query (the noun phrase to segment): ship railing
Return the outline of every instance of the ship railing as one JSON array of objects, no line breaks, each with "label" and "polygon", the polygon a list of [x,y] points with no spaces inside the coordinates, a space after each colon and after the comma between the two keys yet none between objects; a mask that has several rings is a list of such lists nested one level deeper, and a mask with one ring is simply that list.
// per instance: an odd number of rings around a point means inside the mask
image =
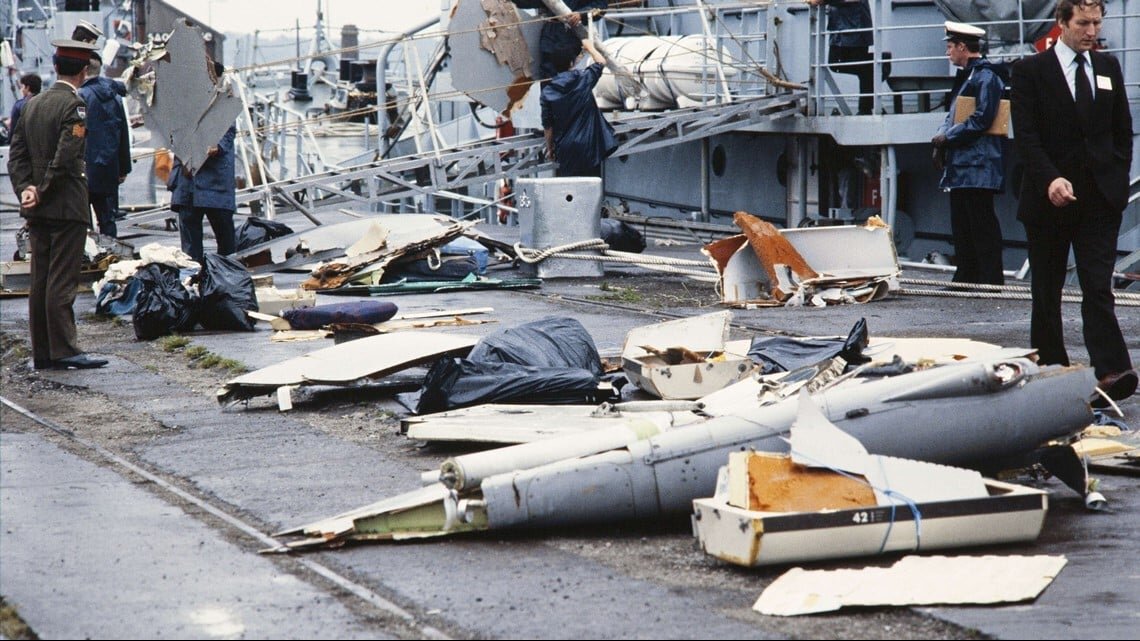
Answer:
[{"label": "ship railing", "polygon": [[[301,112],[281,102],[276,95],[256,96],[240,77],[234,77],[244,108],[237,122],[238,136],[235,142],[247,185],[254,185],[325,172],[336,167],[328,163],[313,133],[314,114]],[[268,216],[273,216],[273,195],[267,192],[262,200]],[[316,189],[306,195],[310,201],[320,196]]]},{"label": "ship railing", "polygon": [[[829,40],[835,32],[826,30],[824,12],[820,7],[812,23],[810,67],[811,89],[809,104],[810,113],[820,116],[856,114],[855,103],[867,94],[840,90],[835,74],[853,75],[855,67],[870,64],[873,71],[873,114],[938,111],[946,108],[949,92],[954,84],[954,71],[947,66],[945,74],[932,74],[928,72],[935,63],[947,61],[942,50],[944,23],[896,25],[880,24],[878,14],[874,26],[868,29],[848,30],[844,33],[872,32],[874,42],[870,61],[828,62]],[[1024,42],[1025,34],[1038,25],[1052,24],[1055,20],[1019,18],[971,23],[990,32],[996,27],[1016,24],[1019,36],[1017,43],[990,39],[986,56],[996,62],[1009,63],[1036,52],[1033,44]],[[1140,66],[1140,47],[1124,36],[1100,50],[1114,55],[1127,65]],[[1110,13],[1105,18],[1106,31],[1110,26],[1117,27],[1112,33],[1125,34],[1129,21],[1140,20],[1140,14],[1130,7],[1140,8],[1140,2],[1124,2],[1124,11]],[[929,42],[929,55],[892,56],[891,43]],[[1125,88],[1133,103],[1140,101],[1140,72],[1125,77]]]}]

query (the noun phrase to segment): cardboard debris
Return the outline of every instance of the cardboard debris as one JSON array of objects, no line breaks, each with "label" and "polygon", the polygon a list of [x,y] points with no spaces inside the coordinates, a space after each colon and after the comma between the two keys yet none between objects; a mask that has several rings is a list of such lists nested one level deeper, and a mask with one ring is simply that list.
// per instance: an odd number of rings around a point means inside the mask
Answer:
[{"label": "cardboard debris", "polygon": [[[255,295],[259,313],[279,318],[284,310],[312,307],[316,305],[316,293],[299,288],[292,290],[282,291],[273,286],[255,288]],[[273,329],[279,329],[275,325]],[[286,320],[286,330],[288,325]]]},{"label": "cardboard debris", "polygon": [[[321,262],[347,256],[351,247],[354,257],[385,247],[394,251],[407,245],[443,234],[450,240],[453,236],[447,235],[447,231],[457,225],[455,219],[437,214],[372,214],[366,217],[335,224],[329,224],[279,237],[236,253],[235,257],[249,268],[272,269],[295,269],[310,271]],[[464,225],[462,230],[476,237],[483,237]],[[384,243],[377,242],[381,236]]]},{"label": "cardboard debris", "polygon": [[694,500],[693,530],[703,550],[716,557],[738,565],[755,566],[910,551],[1034,540],[1039,535],[1047,508],[1046,492],[984,479],[976,471],[893,457],[870,455],[858,441],[829,422],[805,391],[799,398],[799,412],[791,430],[791,454],[738,453],[731,455],[714,498]]},{"label": "cardboard debris", "polygon": [[622,366],[630,380],[644,390],[663,399],[697,399],[747,378],[753,370],[753,362],[746,356],[728,353],[725,348],[732,312],[724,311],[636,328],[628,333],[622,353]]},{"label": "cardboard debris", "polygon": [[1033,600],[1045,590],[1068,562],[1064,556],[1031,556],[925,557],[907,556],[888,568],[870,568],[826,571],[809,571],[796,567],[782,575],[766,588],[752,608],[759,613],[774,616],[791,616],[835,611],[850,606],[877,606],[997,604]]},{"label": "cardboard debris", "polygon": [[[496,322],[490,319],[471,320],[463,316],[494,312],[492,307],[484,307],[401,314],[383,322],[369,325],[352,325],[353,329],[359,331],[369,328],[361,333],[370,335],[415,329],[423,329],[447,326],[467,326]],[[282,317],[256,312],[246,312],[254,319],[268,323],[275,332],[270,340],[282,342],[313,340],[334,336],[340,327],[332,327],[313,330],[293,330],[289,321]],[[315,293],[297,289],[298,294],[315,297]],[[312,305],[302,305],[308,307]]]},{"label": "cardboard debris", "polygon": [[394,221],[384,228],[378,230],[379,224],[373,221],[364,237],[346,249],[345,258],[321,264],[313,269],[311,277],[301,284],[304,289],[321,290],[335,289],[353,280],[368,285],[378,285],[387,267],[398,260],[436,246],[441,246],[458,237],[475,223],[453,222],[445,226],[402,225],[403,221]]},{"label": "cardboard debris", "polygon": [[862,226],[821,227],[789,230],[780,230],[744,212],[738,212],[733,220],[745,233],[708,244],[701,251],[710,258],[719,275],[722,303],[739,307],[793,305],[814,305],[863,302],[880,299],[897,287],[897,276],[901,272],[890,228],[874,217]]},{"label": "cardboard debris", "polygon": [[1077,455],[1087,461],[1088,469],[1096,472],[1140,476],[1140,433],[1135,431],[1123,432],[1116,428],[1116,435],[1111,435],[1111,426],[1094,426],[1085,432],[1101,433],[1110,432],[1102,437],[1083,437],[1071,446]]},{"label": "cardboard debris", "polygon": [[248,373],[228,381],[217,393],[218,403],[227,404],[254,397],[276,393],[279,388],[317,384],[330,385],[352,385],[364,379],[374,379],[446,356],[467,354],[479,339],[469,336],[428,332],[419,332],[411,336],[399,333],[378,335],[322,349]]}]

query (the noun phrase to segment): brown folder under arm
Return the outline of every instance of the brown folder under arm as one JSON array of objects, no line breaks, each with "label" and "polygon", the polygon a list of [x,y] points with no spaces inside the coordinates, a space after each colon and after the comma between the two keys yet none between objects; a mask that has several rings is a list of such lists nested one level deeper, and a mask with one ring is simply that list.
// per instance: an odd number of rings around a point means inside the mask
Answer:
[{"label": "brown folder under arm", "polygon": [[[991,135],[1008,137],[1010,120],[1010,100],[1002,99],[999,104],[999,109],[990,128],[985,133]],[[954,124],[960,124],[976,111],[976,99],[971,96],[957,96],[955,105]]]}]

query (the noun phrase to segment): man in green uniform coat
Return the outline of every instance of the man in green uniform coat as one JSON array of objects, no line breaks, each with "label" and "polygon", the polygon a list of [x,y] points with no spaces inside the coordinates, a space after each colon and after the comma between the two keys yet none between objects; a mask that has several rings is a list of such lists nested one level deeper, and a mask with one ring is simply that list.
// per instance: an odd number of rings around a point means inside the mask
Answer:
[{"label": "man in green uniform coat", "polygon": [[95,45],[72,40],[56,40],[51,43],[58,49],[52,59],[59,79],[52,86],[27,104],[12,137],[8,167],[15,193],[20,196],[21,216],[27,220],[31,257],[31,288],[29,300],[29,316],[34,368],[39,369],[95,368],[106,365],[107,360],[84,354],[78,347],[73,306],[79,284],[80,269],[90,220],[85,172],[86,104],[77,94],[77,89],[84,81],[88,62]]}]

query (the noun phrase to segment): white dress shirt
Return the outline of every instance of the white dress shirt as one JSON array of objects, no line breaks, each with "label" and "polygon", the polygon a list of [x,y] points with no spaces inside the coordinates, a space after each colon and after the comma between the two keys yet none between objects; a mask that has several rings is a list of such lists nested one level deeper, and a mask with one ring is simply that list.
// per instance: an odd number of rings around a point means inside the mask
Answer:
[{"label": "white dress shirt", "polygon": [[[1058,58],[1072,97],[1076,100],[1076,87],[1075,82],[1077,70],[1079,66],[1076,61],[1077,53],[1058,38],[1054,47],[1055,52]],[[1097,88],[1095,74],[1092,68],[1092,59],[1088,52],[1084,54],[1086,60],[1085,71],[1092,93],[1094,102]]]}]

